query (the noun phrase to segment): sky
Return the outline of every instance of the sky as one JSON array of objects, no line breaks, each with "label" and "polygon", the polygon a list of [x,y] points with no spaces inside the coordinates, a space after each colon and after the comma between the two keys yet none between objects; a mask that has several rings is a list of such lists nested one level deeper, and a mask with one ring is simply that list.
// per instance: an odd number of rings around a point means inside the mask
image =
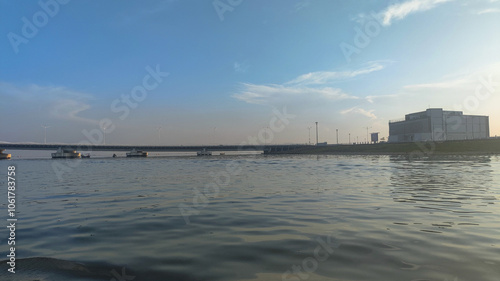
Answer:
[{"label": "sky", "polygon": [[45,128],[47,143],[89,143],[160,145],[237,144],[254,141],[281,144],[315,142],[315,122],[319,122],[319,142],[336,143],[337,129],[340,143],[365,141],[367,131],[379,133],[387,139],[389,120],[401,119],[406,114],[425,110],[430,107],[462,111],[466,114],[489,115],[491,136],[500,135],[500,0],[420,0],[390,1],[360,0],[354,1],[314,0],[222,0],[94,1],[62,0],[20,1],[0,0],[0,141],[44,143]]}]

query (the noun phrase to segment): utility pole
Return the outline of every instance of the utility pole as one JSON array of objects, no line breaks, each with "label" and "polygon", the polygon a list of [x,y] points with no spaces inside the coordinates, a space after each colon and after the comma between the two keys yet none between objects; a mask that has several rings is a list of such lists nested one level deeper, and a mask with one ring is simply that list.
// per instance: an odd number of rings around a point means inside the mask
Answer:
[{"label": "utility pole", "polygon": [[339,144],[338,131],[338,129],[336,129],[336,136],[337,146]]},{"label": "utility pole", "polygon": [[44,144],[46,144],[46,129],[49,128],[50,128],[50,126],[44,125],[40,126],[43,128],[44,128]]},{"label": "utility pole", "polygon": [[310,131],[312,127],[308,127],[309,135],[309,146],[311,144]]},{"label": "utility pole", "polygon": [[351,133],[349,133],[349,145],[351,145]]},{"label": "utility pole", "polygon": [[106,131],[107,127],[103,127],[104,134],[103,143],[105,146],[106,144],[106,140],[105,135],[106,137]]},{"label": "utility pole", "polygon": [[318,122],[315,122],[316,126],[316,145],[318,145]]},{"label": "utility pole", "polygon": [[161,131],[162,127],[160,125],[158,128],[157,126],[158,134],[158,145],[162,144],[161,143]]},{"label": "utility pole", "polygon": [[268,131],[269,127],[264,127],[263,129],[265,133],[264,136],[265,134],[264,139],[264,146],[268,145],[267,144],[267,139],[270,134],[268,134]]},{"label": "utility pole", "polygon": [[368,138],[369,135],[368,130],[373,127],[366,127],[367,133],[367,135],[366,142],[369,143],[369,136]]}]

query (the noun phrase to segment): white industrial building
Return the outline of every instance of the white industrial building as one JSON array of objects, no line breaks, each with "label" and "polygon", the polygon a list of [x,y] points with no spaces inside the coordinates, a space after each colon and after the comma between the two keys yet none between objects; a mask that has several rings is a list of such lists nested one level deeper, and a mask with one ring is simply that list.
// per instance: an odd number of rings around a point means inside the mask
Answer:
[{"label": "white industrial building", "polygon": [[485,139],[490,137],[489,126],[489,116],[465,115],[460,111],[445,111],[440,108],[432,108],[422,112],[407,114],[404,120],[389,121],[389,142],[435,141],[456,140]]}]

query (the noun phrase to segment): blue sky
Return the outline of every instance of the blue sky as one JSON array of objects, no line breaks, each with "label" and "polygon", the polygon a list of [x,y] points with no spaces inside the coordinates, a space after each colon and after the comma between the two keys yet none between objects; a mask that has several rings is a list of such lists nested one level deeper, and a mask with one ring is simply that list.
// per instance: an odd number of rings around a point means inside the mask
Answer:
[{"label": "blue sky", "polygon": [[285,110],[295,118],[281,124],[285,129],[273,133],[272,143],[308,143],[308,128],[319,122],[320,140],[335,143],[335,130],[339,129],[340,142],[347,142],[349,132],[352,140],[364,141],[367,127],[387,138],[389,120],[402,118],[407,113],[425,110],[428,106],[463,111],[468,114],[489,115],[491,135],[500,135],[500,34],[500,0],[467,0],[347,1],[315,0],[279,1],[249,0],[88,1],[66,0],[15,1],[0,0],[0,106],[0,141],[19,142],[43,142],[43,125],[48,125],[47,142],[76,143],[88,139],[87,133],[106,130],[106,142],[117,144],[239,144],[268,127],[274,115],[273,109]]}]

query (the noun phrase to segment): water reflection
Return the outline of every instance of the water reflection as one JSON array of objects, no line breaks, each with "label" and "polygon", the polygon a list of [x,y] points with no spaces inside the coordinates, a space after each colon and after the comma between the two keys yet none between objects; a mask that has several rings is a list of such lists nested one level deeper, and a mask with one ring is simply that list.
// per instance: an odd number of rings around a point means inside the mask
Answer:
[{"label": "water reflection", "polygon": [[[466,215],[493,212],[488,207],[496,202],[497,198],[491,188],[494,184],[493,169],[490,156],[443,156],[412,161],[399,157],[391,157],[392,171],[390,179],[392,188],[391,195],[394,201],[404,203],[420,209],[437,212],[449,212]],[[435,226],[450,227],[454,222],[432,224]]]}]

